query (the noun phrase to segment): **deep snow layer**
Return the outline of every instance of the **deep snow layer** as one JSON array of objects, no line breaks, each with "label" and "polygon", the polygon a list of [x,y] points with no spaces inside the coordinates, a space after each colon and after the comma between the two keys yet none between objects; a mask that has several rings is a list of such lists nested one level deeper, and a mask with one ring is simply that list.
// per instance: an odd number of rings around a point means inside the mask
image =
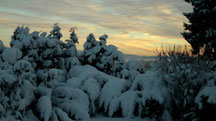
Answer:
[{"label": "deep snow layer", "polygon": [[100,114],[97,114],[95,117],[90,119],[84,120],[82,121],[155,121],[155,120],[147,118],[144,119],[140,118],[137,117],[132,119],[130,118],[114,118],[106,117]]}]

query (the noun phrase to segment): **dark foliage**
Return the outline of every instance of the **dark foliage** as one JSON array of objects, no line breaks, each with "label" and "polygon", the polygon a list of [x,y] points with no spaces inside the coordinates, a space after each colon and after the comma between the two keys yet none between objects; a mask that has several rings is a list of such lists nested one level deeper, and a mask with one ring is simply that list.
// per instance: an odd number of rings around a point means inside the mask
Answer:
[{"label": "dark foliage", "polygon": [[193,54],[198,55],[196,54],[200,54],[202,48],[204,48],[204,50],[203,54],[208,57],[216,59],[216,22],[215,24],[216,18],[216,4],[215,0],[184,0],[189,3],[193,6],[193,12],[189,13],[183,13],[187,18],[189,21],[189,23],[184,23],[185,30],[182,34],[183,36],[191,46],[193,50]]}]

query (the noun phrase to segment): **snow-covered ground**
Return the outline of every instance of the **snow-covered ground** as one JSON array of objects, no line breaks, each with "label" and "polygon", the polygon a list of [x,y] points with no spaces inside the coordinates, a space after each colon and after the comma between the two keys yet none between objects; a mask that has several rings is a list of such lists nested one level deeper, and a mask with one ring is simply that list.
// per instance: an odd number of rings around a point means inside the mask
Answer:
[{"label": "snow-covered ground", "polygon": [[133,118],[114,118],[106,117],[100,114],[97,115],[93,118],[85,120],[83,121],[155,121],[155,120],[147,118],[144,119],[140,118],[137,117],[132,119]]}]

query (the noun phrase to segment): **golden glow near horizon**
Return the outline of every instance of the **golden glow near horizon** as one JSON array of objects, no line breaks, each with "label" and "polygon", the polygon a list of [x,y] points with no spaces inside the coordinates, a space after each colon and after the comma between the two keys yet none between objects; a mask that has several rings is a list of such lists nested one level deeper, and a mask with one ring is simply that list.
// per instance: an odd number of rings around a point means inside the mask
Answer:
[{"label": "golden glow near horizon", "polygon": [[183,30],[183,22],[187,22],[187,20],[182,14],[182,12],[189,12],[193,9],[183,0],[119,0],[0,0],[0,38],[4,43],[5,45],[9,46],[9,42],[15,28],[19,25],[24,25],[29,27],[31,31],[43,31],[50,32],[54,23],[58,23],[62,29],[63,36],[62,40],[69,39],[69,29],[75,25],[78,29],[77,34],[79,38],[80,44],[76,46],[79,50],[83,50],[83,45],[89,33],[94,33],[96,38],[104,34],[108,34],[108,44],[116,45],[122,53],[140,55],[154,55],[154,49],[159,47],[163,44],[172,44],[185,45],[187,43],[180,34]]}]

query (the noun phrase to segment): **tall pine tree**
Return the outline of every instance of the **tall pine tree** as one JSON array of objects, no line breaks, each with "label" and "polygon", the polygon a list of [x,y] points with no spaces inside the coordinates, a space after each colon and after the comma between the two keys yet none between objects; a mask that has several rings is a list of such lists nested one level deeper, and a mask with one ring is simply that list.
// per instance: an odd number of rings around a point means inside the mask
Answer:
[{"label": "tall pine tree", "polygon": [[182,34],[183,36],[192,47],[193,51],[193,55],[194,53],[196,55],[201,53],[200,49],[204,48],[204,52],[203,54],[208,57],[214,57],[215,60],[216,58],[216,13],[216,4],[215,0],[184,0],[189,3],[193,6],[193,12],[189,13],[182,13],[188,18],[189,22],[190,23],[184,23],[185,30]]}]

